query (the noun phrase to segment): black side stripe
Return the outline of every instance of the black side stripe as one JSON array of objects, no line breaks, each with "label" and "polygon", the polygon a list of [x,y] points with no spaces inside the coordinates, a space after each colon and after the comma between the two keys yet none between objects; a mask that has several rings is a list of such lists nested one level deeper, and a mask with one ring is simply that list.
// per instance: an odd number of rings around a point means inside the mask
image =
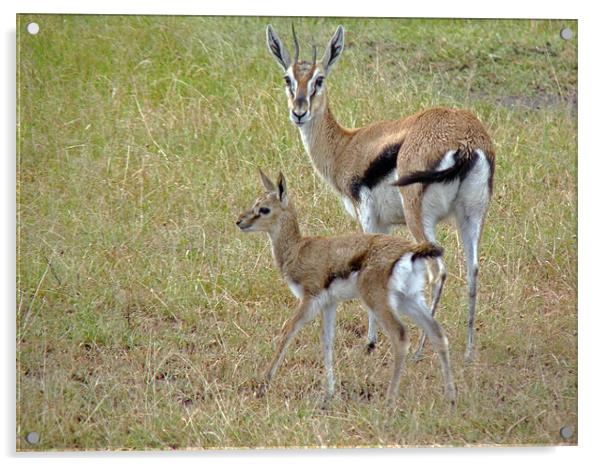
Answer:
[{"label": "black side stripe", "polygon": [[377,185],[384,178],[396,168],[397,164],[397,157],[403,141],[397,143],[391,144],[385,147],[379,154],[370,164],[362,176],[355,176],[352,180],[349,187],[349,191],[354,200],[359,201],[360,192],[362,187],[366,187],[370,190]]},{"label": "black side stripe", "polygon": [[328,274],[324,283],[324,289],[327,289],[335,280],[340,279],[345,279],[349,277],[352,273],[357,272],[361,270],[364,264],[366,257],[365,253],[352,258],[348,265],[344,269],[336,271],[332,271]]},{"label": "black side stripe", "polygon": [[449,168],[441,170],[434,168],[421,171],[417,171],[404,176],[398,179],[393,185],[396,186],[405,186],[417,183],[422,183],[427,185],[433,183],[448,183],[453,181],[458,178],[462,181],[473,167],[479,155],[474,151],[467,154],[459,150],[454,153],[454,164]]}]

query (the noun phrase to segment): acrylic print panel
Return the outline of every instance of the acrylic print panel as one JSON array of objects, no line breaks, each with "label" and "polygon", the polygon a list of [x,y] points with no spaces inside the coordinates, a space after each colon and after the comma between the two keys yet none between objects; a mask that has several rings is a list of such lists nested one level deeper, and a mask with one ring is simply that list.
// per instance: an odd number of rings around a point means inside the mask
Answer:
[{"label": "acrylic print panel", "polygon": [[[577,148],[577,21],[422,19],[92,16],[27,14],[17,16],[18,78],[17,450],[197,449],[464,445],[556,445],[577,443],[576,172]],[[345,127],[359,127],[383,120],[395,120],[432,107],[465,108],[478,117],[491,137],[497,154],[492,197],[479,248],[479,279],[474,363],[464,363],[468,294],[462,244],[453,222],[438,225],[437,240],[444,249],[447,277],[436,316],[448,337],[458,398],[454,409],[444,397],[439,360],[428,342],[422,361],[410,358],[421,333],[411,319],[403,318],[411,346],[395,401],[384,398],[394,362],[389,338],[380,330],[374,351],[366,353],[367,317],[358,300],[339,306],[334,344],[334,397],[324,407],[325,377],[321,351],[320,317],[300,330],[264,397],[258,397],[265,368],[274,355],[282,327],[298,305],[274,263],[267,235],[243,235],[234,222],[265,190],[256,171],[260,167],[273,179],[282,170],[304,234],[331,236],[359,232],[360,228],[311,164],[298,131],[290,120],[283,71],[267,48],[265,27],[271,23],[293,56],[291,23],[295,25],[302,59],[311,61],[314,43],[319,61],[338,24],[345,26],[344,51],[325,79],[332,114]],[[412,238],[402,225],[390,233],[398,238]]]}]

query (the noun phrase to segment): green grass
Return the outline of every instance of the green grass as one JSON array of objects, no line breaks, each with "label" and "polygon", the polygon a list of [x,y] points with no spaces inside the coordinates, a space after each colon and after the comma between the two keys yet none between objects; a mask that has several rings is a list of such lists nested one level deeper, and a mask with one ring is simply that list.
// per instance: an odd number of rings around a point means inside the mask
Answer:
[{"label": "green grass", "polygon": [[[409,114],[431,105],[471,108],[489,128],[498,152],[494,196],[482,242],[477,331],[478,363],[464,368],[466,291],[461,249],[454,228],[440,228],[449,274],[438,318],[449,335],[459,394],[458,410],[451,412],[442,396],[438,362],[432,354],[420,364],[408,364],[395,410],[382,402],[391,364],[388,340],[383,335],[373,356],[362,353],[368,319],[356,302],[339,308],[335,354],[338,397],[329,411],[321,411],[322,375],[318,321],[308,326],[295,341],[266,399],[255,399],[253,385],[274,351],[276,336],[296,302],[273,266],[267,237],[241,234],[233,222],[261,191],[255,167],[274,174],[283,169],[298,207],[304,233],[335,234],[358,229],[334,196],[314,174],[296,131],[288,121],[280,71],[265,46],[265,25],[271,21],[290,45],[290,19],[256,18],[73,16],[20,16],[18,23],[18,146],[17,449],[148,449],[241,447],[511,444],[559,444],[561,426],[577,427],[576,108],[577,42],[559,39],[563,25],[578,31],[576,22],[559,21],[296,19],[301,42],[324,45],[339,22],[347,26],[346,49],[328,83],[333,111],[344,125],[353,126]],[[41,443],[33,447],[22,440],[30,430],[41,433]],[[37,37],[25,33],[25,25],[33,19],[42,26]],[[419,331],[410,324],[414,346]]]}]

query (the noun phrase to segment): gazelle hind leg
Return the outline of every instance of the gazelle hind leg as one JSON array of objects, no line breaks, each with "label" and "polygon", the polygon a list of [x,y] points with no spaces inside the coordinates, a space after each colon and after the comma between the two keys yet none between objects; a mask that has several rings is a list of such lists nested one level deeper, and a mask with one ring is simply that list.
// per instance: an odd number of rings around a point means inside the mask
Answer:
[{"label": "gazelle hind leg", "polygon": [[[436,232],[437,216],[429,215],[424,211],[421,220],[415,212],[406,212],[407,225],[417,242],[422,242],[427,241],[432,243],[436,243]],[[441,258],[436,258],[427,263],[429,279],[432,287],[432,301],[430,310],[431,316],[435,315],[440,300],[447,275],[444,262]],[[419,343],[413,357],[416,361],[422,359],[426,338],[426,334],[422,331]]]},{"label": "gazelle hind leg", "polygon": [[[393,369],[387,393],[387,399],[391,402],[395,402],[398,397],[400,382],[409,346],[409,340],[407,333],[396,312],[387,304],[385,300],[381,301],[373,304],[373,314],[389,338],[391,342],[394,358]],[[383,298],[386,293],[382,293]]]},{"label": "gazelle hind leg", "polygon": [[475,357],[474,326],[476,308],[478,277],[478,248],[482,230],[491,195],[491,185],[492,167],[481,149],[476,149],[478,158],[470,172],[462,182],[455,202],[454,211],[457,227],[460,233],[463,245],[466,264],[468,288],[468,295],[467,342],[465,354],[465,362],[469,363],[473,361]]},{"label": "gazelle hind leg", "polygon": [[439,355],[444,383],[444,389],[446,398],[455,406],[456,401],[456,390],[453,378],[449,353],[448,341],[439,323],[434,319],[426,305],[424,298],[420,295],[407,296],[405,295],[399,295],[399,310],[410,317],[423,331],[428,337],[434,349]]},{"label": "gazelle hind leg", "polygon": [[372,311],[368,311],[368,328],[366,348],[366,353],[371,353],[375,349],[377,341],[377,333],[378,327],[377,320]]},{"label": "gazelle hind leg", "polygon": [[467,341],[464,359],[466,363],[470,363],[474,361],[475,356],[474,329],[474,324],[476,312],[476,308],[478,277],[479,266],[478,265],[478,249],[482,220],[482,216],[469,216],[465,215],[462,208],[458,208],[456,215],[456,219],[462,240],[465,255],[467,275],[468,291],[468,305],[467,332]]},{"label": "gazelle hind leg", "polygon": [[[447,276],[444,263],[440,257],[428,262],[429,277],[429,281],[432,285],[431,295],[432,299],[430,311],[432,317],[434,317],[441,297],[442,292]],[[423,358],[424,347],[426,340],[426,334],[422,331],[418,346],[413,356],[414,360],[418,361]]]},{"label": "gazelle hind leg", "polygon": [[387,392],[387,399],[392,402],[397,399],[399,388],[400,380],[409,346],[409,340],[406,332],[396,311],[390,304],[388,299],[389,291],[387,286],[382,284],[378,280],[378,276],[374,277],[372,273],[364,273],[360,278],[358,285],[358,289],[363,303],[371,312],[390,339],[394,356],[394,363],[393,370]]}]

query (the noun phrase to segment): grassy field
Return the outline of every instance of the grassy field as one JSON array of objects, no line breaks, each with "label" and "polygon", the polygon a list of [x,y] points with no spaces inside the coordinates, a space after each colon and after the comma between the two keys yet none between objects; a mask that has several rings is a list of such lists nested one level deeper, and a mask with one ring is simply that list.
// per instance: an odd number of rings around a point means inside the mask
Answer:
[{"label": "grassy field", "polygon": [[[383,402],[391,361],[388,340],[382,335],[373,355],[364,354],[367,316],[356,302],[339,308],[335,357],[338,396],[329,411],[320,410],[323,374],[318,321],[308,325],[293,344],[267,398],[258,399],[252,394],[257,378],[272,355],[278,331],[295,306],[295,300],[273,266],[267,236],[240,234],[233,222],[261,191],[256,166],[273,175],[283,168],[299,211],[304,233],[335,234],[358,229],[334,196],[314,174],[295,128],[288,122],[281,72],[265,48],[265,26],[270,21],[290,45],[290,18],[20,16],[18,22],[18,130],[17,423],[16,441],[18,450],[229,448],[253,447],[520,444],[577,443],[577,432],[565,442],[558,434],[561,426],[577,427],[577,251],[576,220],[577,40],[563,41],[558,31],[568,25],[577,33],[577,22],[555,21],[295,19],[301,42],[324,46],[339,22],[347,27],[346,50],[328,82],[332,110],[344,126],[355,126],[409,114],[429,106],[468,107],[482,119],[494,139],[498,155],[494,197],[482,243],[477,330],[478,362],[466,368],[462,361],[466,330],[465,276],[458,236],[449,225],[439,228],[449,274],[438,315],[449,336],[459,395],[458,408],[452,413],[442,396],[438,361],[429,348],[425,361],[408,363],[395,409]],[[40,432],[41,443],[30,446],[23,438],[30,431]],[[38,36],[26,34],[25,25],[34,19],[41,25]],[[413,346],[419,331],[410,323]]]}]

